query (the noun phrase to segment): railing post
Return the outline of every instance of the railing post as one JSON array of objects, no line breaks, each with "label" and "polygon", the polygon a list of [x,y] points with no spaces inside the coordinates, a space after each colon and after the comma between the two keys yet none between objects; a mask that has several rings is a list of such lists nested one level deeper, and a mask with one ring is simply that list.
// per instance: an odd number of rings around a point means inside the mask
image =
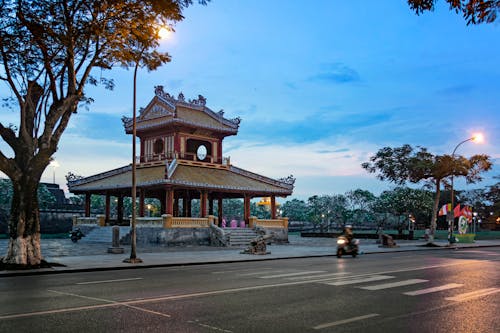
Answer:
[{"label": "railing post", "polygon": [[171,214],[164,214],[162,215],[163,223],[163,227],[166,228],[170,228],[172,227],[172,223],[173,217]]},{"label": "railing post", "polygon": [[210,227],[210,224],[215,224],[215,216],[213,215],[208,215],[208,224]]},{"label": "railing post", "polygon": [[105,226],[106,220],[106,216],[104,215],[98,214],[100,215],[96,215],[97,224],[102,227]]},{"label": "railing post", "polygon": [[287,217],[282,217],[281,220],[283,221],[283,225],[284,229],[287,229],[288,228],[288,224],[289,218]]},{"label": "railing post", "polygon": [[250,216],[249,221],[249,228],[254,228],[256,225],[257,217],[253,216]]}]

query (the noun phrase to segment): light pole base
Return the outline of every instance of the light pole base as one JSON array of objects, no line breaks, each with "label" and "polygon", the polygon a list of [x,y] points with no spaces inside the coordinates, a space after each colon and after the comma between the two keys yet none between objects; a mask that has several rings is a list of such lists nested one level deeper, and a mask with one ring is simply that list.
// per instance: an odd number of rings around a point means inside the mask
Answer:
[{"label": "light pole base", "polygon": [[142,259],[138,258],[127,258],[122,261],[125,263],[130,263],[132,264],[141,263],[143,262]]}]

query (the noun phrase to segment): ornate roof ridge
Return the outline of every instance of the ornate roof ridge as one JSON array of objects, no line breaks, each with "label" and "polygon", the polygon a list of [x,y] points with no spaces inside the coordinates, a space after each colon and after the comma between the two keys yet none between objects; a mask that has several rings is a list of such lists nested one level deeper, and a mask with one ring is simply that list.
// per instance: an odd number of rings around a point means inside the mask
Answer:
[{"label": "ornate roof ridge", "polygon": [[67,182],[68,187],[77,186],[92,182],[93,181],[99,180],[113,176],[119,174],[133,170],[132,169],[132,165],[130,164],[125,166],[114,169],[97,174],[91,176],[78,179],[70,180]]},{"label": "ornate roof ridge", "polygon": [[177,99],[172,95],[164,91],[162,85],[157,85],[159,86],[155,86],[155,96],[157,96],[161,99],[169,103],[174,108],[179,104],[197,110],[202,111],[213,117],[215,119],[231,127],[238,128],[241,121],[241,117],[237,117],[233,119],[229,119],[224,117],[224,111],[222,110],[215,112],[206,106],[206,98],[199,94],[197,99],[186,100],[184,95],[181,91],[178,95]]},{"label": "ornate roof ridge", "polygon": [[283,187],[288,189],[293,190],[294,186],[295,178],[291,175],[287,177],[278,179],[278,180],[274,179],[246,170],[240,168],[233,165],[231,165],[230,170],[231,171],[244,176],[268,183],[272,185]]}]

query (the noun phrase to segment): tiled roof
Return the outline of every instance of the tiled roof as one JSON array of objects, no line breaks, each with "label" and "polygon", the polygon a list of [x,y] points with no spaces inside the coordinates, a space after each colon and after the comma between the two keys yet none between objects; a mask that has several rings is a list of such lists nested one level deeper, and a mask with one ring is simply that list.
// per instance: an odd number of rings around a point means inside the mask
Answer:
[{"label": "tiled roof", "polygon": [[[216,191],[223,191],[245,193],[251,193],[264,196],[271,195],[277,195],[286,196],[292,194],[293,186],[284,182],[272,179],[234,167],[213,167],[207,164],[201,166],[191,165],[187,163],[179,162],[172,170],[170,178],[165,179],[165,166],[161,165],[146,167],[140,167],[136,169],[136,181],[137,187],[145,187],[159,185],[171,185],[177,188],[194,188],[211,190]],[[128,167],[117,169],[111,174],[109,172],[78,180],[69,183],[69,191],[77,193],[131,188],[131,169],[129,165]]]},{"label": "tiled roof", "polygon": [[[155,96],[145,108],[141,109],[136,124],[138,131],[174,125],[182,125],[212,130],[225,133],[229,135],[236,134],[238,130],[240,118],[230,119],[225,118],[222,110],[218,112],[214,112],[205,105],[206,99],[199,95],[198,100],[185,100],[181,93],[177,99],[171,95],[164,92],[162,87],[155,87]],[[127,133],[131,133],[132,129],[132,119],[124,116],[122,119]]]}]

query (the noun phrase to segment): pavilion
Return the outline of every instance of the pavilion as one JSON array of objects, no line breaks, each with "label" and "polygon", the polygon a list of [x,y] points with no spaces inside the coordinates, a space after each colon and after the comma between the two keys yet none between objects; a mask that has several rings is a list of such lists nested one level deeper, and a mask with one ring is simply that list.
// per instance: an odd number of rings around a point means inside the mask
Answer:
[{"label": "pavilion", "polygon": [[[295,179],[291,176],[276,180],[234,166],[228,157],[223,157],[223,138],[237,134],[240,122],[240,118],[226,119],[223,111],[214,112],[206,106],[206,99],[200,95],[197,99],[186,100],[182,93],[175,97],[164,91],[162,86],[156,86],[155,95],[146,107],[141,109],[136,120],[136,128],[137,136],[140,140],[140,154],[137,158],[136,178],[139,216],[144,217],[146,198],[157,198],[161,204],[161,213],[171,217],[191,218],[191,203],[193,199],[200,199],[200,219],[211,215],[219,226],[222,222],[224,209],[223,198],[243,198],[245,224],[251,226],[250,205],[251,198],[270,198],[271,221],[277,219],[276,197],[286,197],[292,194]],[[105,211],[103,224],[110,222],[110,197],[117,197],[117,219],[123,222],[123,197],[131,196],[132,186],[132,166],[129,165],[84,178],[74,177],[68,181],[69,192],[85,195],[85,216],[90,218],[90,198],[92,194],[105,195]],[[132,118],[122,117],[126,134],[132,134]],[[214,216],[214,201],[217,205],[217,217]]]}]

